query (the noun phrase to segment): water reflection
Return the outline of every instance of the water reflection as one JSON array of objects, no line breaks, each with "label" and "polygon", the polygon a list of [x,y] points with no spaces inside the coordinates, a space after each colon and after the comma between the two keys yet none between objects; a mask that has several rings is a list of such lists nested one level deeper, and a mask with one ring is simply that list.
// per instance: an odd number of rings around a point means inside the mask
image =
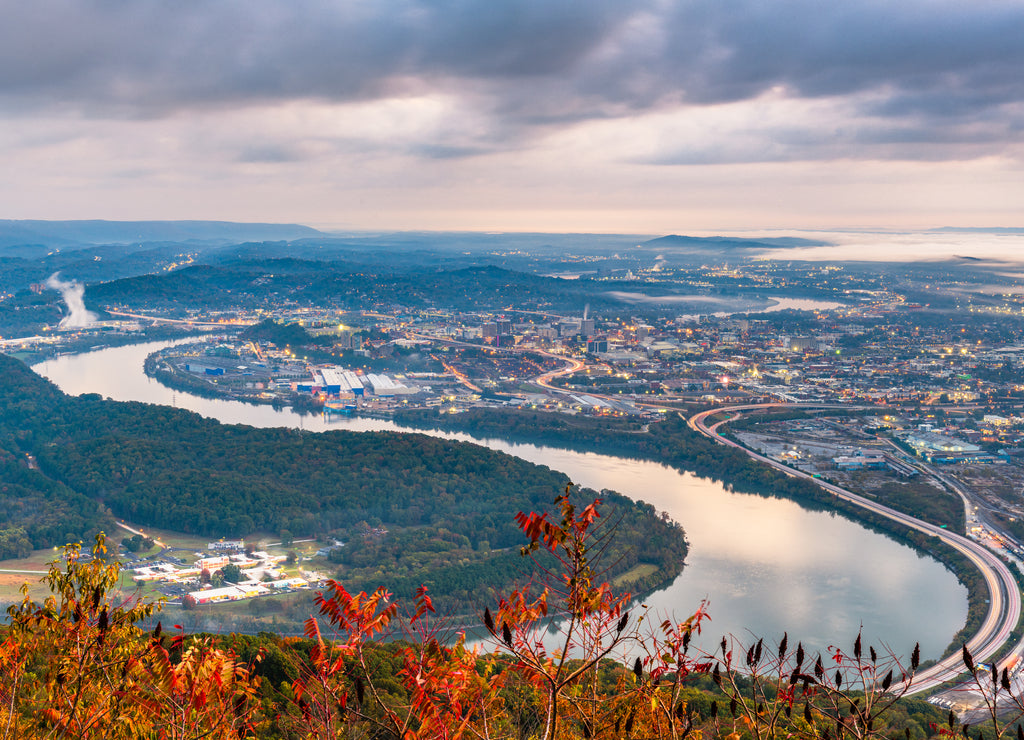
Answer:
[{"label": "water reflection", "polygon": [[[723,634],[759,635],[776,640],[785,631],[820,650],[837,641],[847,645],[863,624],[866,639],[904,653],[919,639],[924,657],[937,657],[966,618],[966,590],[938,563],[843,519],[825,513],[805,511],[792,502],[731,493],[718,484],[658,464],[495,440],[472,440],[566,473],[574,482],[599,490],[608,488],[650,503],[684,524],[691,547],[685,571],[673,584],[643,599],[658,614],[685,617],[704,599],[710,599],[709,645]],[[167,343],[152,343],[54,359],[34,368],[70,394],[93,392],[116,399],[175,405],[230,423],[242,423],[259,427],[286,426],[318,431],[341,429],[356,431],[400,429],[390,422],[370,419],[348,419],[328,423],[319,416],[302,417],[292,412],[234,402],[210,400],[172,391],[145,376],[141,367],[146,355]],[[444,434],[447,438],[469,440],[468,435]]]}]

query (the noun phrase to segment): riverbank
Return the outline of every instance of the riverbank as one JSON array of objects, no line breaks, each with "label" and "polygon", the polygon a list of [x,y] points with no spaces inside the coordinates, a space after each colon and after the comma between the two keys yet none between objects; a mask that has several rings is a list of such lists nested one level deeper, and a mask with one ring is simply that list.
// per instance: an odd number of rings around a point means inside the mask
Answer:
[{"label": "riverbank", "polygon": [[[110,527],[110,516],[144,525],[216,538],[244,539],[256,532],[279,533],[280,540],[319,536],[326,547],[315,567],[358,591],[383,587],[408,600],[425,584],[439,608],[458,614],[475,602],[493,603],[526,576],[518,549],[522,537],[515,519],[519,512],[545,511],[570,482],[565,475],[486,447],[427,435],[382,431],[363,434],[341,431],[313,436],[287,430],[225,425],[181,409],[110,401],[96,395],[67,396],[14,359],[0,355],[0,462],[6,489],[19,485],[0,528],[0,548],[17,533],[16,550],[57,546]],[[642,592],[672,582],[681,572],[687,549],[683,529],[649,507],[612,492],[572,489],[572,501],[581,507],[603,498],[602,515],[615,523],[615,533],[602,542],[608,579],[628,574],[631,588]],[[16,478],[18,453],[33,463]],[[52,511],[44,527],[38,514],[48,502]],[[182,591],[173,580],[169,597]],[[653,573],[635,569],[639,565],[653,566]],[[70,511],[83,511],[90,516],[70,517]]]},{"label": "riverbank", "polygon": [[[716,641],[721,635],[780,637],[784,631],[823,651],[838,640],[852,640],[862,628],[864,637],[908,651],[920,640],[923,659],[938,655],[966,619],[967,593],[950,572],[936,561],[846,519],[800,506],[782,497],[752,496],[735,493],[710,480],[631,456],[570,452],[562,445],[547,447],[515,442],[492,435],[432,431],[435,436],[472,442],[566,473],[572,481],[596,490],[616,490],[646,502],[685,525],[690,546],[685,574],[643,600],[658,615],[688,616],[705,599],[714,618],[707,640]],[[162,345],[152,344],[61,358],[35,368],[70,394],[91,393],[110,398],[183,407],[227,424],[290,428],[307,434],[334,430],[410,432],[389,421],[355,417],[298,416],[290,410],[205,399],[168,389],[142,373],[144,358]]]},{"label": "riverbank", "polygon": [[506,411],[468,412],[445,416],[432,411],[403,410],[396,413],[395,423],[412,428],[454,430],[484,436],[497,436],[526,443],[538,443],[583,452],[595,452],[663,463],[677,470],[690,472],[722,483],[737,492],[766,497],[788,498],[809,509],[836,513],[862,526],[891,538],[941,562],[968,591],[968,610],[966,622],[943,651],[944,656],[959,648],[979,628],[987,612],[989,593],[983,577],[966,557],[940,541],[832,496],[813,483],[789,477],[765,465],[759,464],[737,450],[723,447],[692,430],[679,415],[671,415],[661,422],[649,425],[647,434],[638,422],[613,418],[574,417],[540,412]]}]

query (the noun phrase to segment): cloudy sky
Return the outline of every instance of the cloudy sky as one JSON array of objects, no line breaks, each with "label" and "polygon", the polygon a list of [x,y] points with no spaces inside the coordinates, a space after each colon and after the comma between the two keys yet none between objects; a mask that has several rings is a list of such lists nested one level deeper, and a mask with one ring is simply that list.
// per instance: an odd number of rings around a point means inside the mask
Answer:
[{"label": "cloudy sky", "polygon": [[0,40],[0,218],[197,218],[291,222],[340,228],[689,232],[771,228],[924,228],[943,225],[1024,227],[1024,0],[437,0],[34,0],[4,2]]}]

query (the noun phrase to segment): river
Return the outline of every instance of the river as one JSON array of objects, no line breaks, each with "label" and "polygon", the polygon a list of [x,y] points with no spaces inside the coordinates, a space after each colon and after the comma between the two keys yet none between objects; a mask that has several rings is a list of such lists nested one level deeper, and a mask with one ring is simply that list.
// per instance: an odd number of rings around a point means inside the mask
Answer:
[{"label": "river", "polygon": [[787,310],[808,311],[827,311],[843,307],[847,304],[831,301],[787,297],[755,298],[711,296],[698,294],[682,295],[652,295],[634,292],[611,291],[607,294],[627,303],[640,304],[662,304],[690,308],[697,305],[705,309],[700,313],[690,313],[679,318],[696,320],[700,315],[708,315],[722,318],[739,314],[751,314],[770,313]]},{"label": "river", "polygon": [[[924,658],[937,658],[967,618],[966,591],[949,571],[934,560],[839,517],[808,511],[791,502],[733,493],[718,484],[653,463],[454,434],[436,434],[447,438],[469,440],[566,473],[576,483],[599,490],[612,489],[666,511],[684,526],[691,546],[685,569],[674,582],[643,600],[660,615],[687,616],[706,598],[712,621],[706,626],[713,645],[723,633],[746,639],[752,634],[776,640],[787,630],[791,638],[822,649],[836,643],[849,649],[862,624],[866,640],[904,654],[919,640]],[[257,427],[288,426],[319,432],[331,430],[407,430],[384,420],[354,418],[335,421],[231,401],[209,400],[169,389],[143,374],[144,357],[169,343],[161,342],[114,348],[49,360],[33,368],[71,395],[94,392],[109,398],[178,406],[227,423],[248,424]]]}]

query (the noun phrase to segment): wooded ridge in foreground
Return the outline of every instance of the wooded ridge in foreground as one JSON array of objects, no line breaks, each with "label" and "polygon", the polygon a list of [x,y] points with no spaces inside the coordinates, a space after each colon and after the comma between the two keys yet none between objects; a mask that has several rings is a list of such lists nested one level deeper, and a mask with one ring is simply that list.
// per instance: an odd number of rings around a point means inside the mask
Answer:
[{"label": "wooded ridge in foreground", "polygon": [[[920,658],[916,647],[908,659],[853,640],[851,653],[835,647],[827,655],[807,654],[800,642],[759,640],[744,646],[726,637],[708,653],[690,644],[709,624],[702,607],[689,619],[656,623],[599,577],[599,556],[612,533],[601,522],[599,500],[581,509],[560,496],[557,514],[520,513],[515,519],[528,541],[523,554],[546,553],[551,568],[540,568],[533,583],[502,598],[481,615],[493,652],[469,650],[459,635],[451,643],[425,589],[420,589],[410,608],[401,609],[384,590],[352,594],[335,581],[315,600],[321,617],[308,619],[305,639],[186,636],[139,629],[138,622],[154,611],[154,604],[116,600],[111,590],[117,579],[117,567],[104,561],[104,539],[98,536],[92,561],[76,545],[66,549],[67,567],[53,566],[47,579],[54,594],[41,605],[27,600],[10,610],[11,626],[0,637],[0,737],[157,738],[299,738],[316,737],[544,739],[569,738],[794,738],[818,740],[903,737],[910,740],[969,731],[936,707],[905,697]],[[406,639],[382,645],[373,639],[396,626]],[[964,659],[980,683],[987,680],[964,653]],[[996,738],[1008,726],[992,719]]]}]

